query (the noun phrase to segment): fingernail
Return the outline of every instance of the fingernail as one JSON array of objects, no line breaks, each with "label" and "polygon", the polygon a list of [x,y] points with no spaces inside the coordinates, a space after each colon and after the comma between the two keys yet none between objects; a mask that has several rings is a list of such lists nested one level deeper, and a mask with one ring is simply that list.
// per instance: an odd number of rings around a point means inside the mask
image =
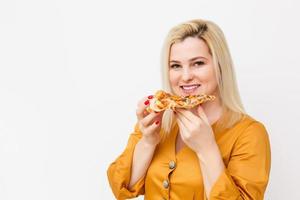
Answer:
[{"label": "fingernail", "polygon": [[149,95],[148,98],[148,99],[152,99],[153,97],[153,95]]},{"label": "fingernail", "polygon": [[157,115],[159,112],[155,111],[154,111]]},{"label": "fingernail", "polygon": [[156,121],[155,124],[158,125],[159,123],[159,121]]},{"label": "fingernail", "polygon": [[150,104],[149,103],[149,100],[147,100],[143,103],[146,105]]},{"label": "fingernail", "polygon": [[176,115],[177,114],[176,111],[174,111],[172,112]]}]

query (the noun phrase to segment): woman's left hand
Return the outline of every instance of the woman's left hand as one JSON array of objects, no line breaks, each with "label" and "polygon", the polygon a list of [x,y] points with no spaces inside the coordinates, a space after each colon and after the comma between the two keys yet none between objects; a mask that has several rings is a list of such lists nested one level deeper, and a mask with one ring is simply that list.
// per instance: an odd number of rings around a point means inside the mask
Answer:
[{"label": "woman's left hand", "polygon": [[194,151],[198,154],[200,154],[207,149],[214,147],[216,143],[213,131],[210,125],[206,115],[203,110],[201,106],[197,106],[199,107],[193,110],[180,109],[176,109],[176,114],[175,114],[180,131],[181,137],[185,144]]}]

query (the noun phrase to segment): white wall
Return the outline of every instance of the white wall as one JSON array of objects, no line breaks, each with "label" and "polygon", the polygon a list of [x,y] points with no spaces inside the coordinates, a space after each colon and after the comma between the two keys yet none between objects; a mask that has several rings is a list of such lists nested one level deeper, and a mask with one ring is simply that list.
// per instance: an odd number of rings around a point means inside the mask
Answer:
[{"label": "white wall", "polygon": [[226,35],[235,63],[238,81],[243,101],[250,115],[263,122],[269,131],[272,148],[272,164],[271,177],[265,199],[279,200],[284,199],[300,199],[298,190],[300,161],[298,154],[299,148],[300,91],[299,56],[300,36],[299,19],[299,0],[264,0],[240,1],[236,0],[222,1],[211,0],[161,1],[141,1],[53,0],[0,0],[0,199],[7,200],[49,200],[114,199],[107,182],[106,173],[107,167],[123,150],[135,122],[135,108],[138,100],[160,88],[159,54],[163,39],[170,28],[178,23],[195,18],[210,19],[220,25]]}]

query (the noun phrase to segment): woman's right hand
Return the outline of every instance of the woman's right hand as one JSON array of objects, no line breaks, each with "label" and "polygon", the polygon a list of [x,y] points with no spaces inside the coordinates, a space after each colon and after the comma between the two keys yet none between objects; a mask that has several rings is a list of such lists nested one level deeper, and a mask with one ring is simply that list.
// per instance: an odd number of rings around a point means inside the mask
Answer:
[{"label": "woman's right hand", "polygon": [[149,100],[153,98],[152,94],[149,96],[144,98],[139,101],[138,106],[136,111],[136,115],[138,120],[138,124],[139,128],[143,135],[141,139],[149,145],[154,146],[155,146],[159,143],[161,138],[160,137],[159,133],[161,126],[161,122],[163,114],[163,112],[156,113],[155,111],[149,113],[146,109],[149,105]]}]

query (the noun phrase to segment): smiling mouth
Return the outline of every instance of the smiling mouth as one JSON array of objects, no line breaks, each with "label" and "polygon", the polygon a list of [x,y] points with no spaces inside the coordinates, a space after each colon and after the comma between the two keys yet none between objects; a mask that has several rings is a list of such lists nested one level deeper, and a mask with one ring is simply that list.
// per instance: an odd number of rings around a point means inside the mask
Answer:
[{"label": "smiling mouth", "polygon": [[180,87],[184,93],[189,94],[190,94],[196,91],[201,85],[199,84],[195,84],[191,85],[186,85],[180,86]]}]

